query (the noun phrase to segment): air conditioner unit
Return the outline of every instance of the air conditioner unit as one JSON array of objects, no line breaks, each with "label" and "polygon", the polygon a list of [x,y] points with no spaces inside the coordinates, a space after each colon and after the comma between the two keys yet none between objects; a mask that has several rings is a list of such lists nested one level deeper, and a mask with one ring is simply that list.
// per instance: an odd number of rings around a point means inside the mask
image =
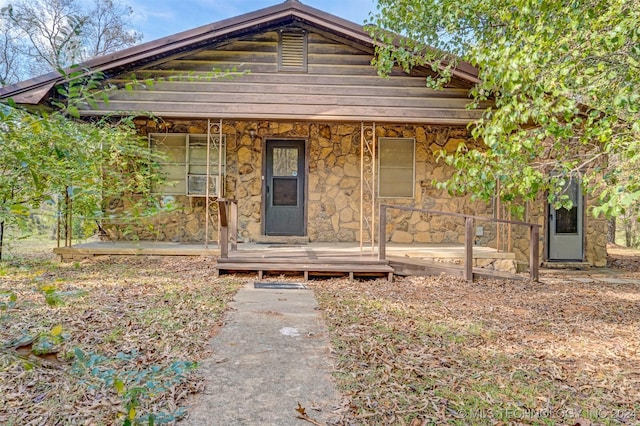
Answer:
[{"label": "air conditioner unit", "polygon": [[[189,174],[187,184],[187,195],[194,196],[206,196],[206,175],[201,175]],[[219,175],[209,175],[209,196],[214,197],[223,195],[223,188],[219,184]],[[218,188],[220,188],[220,194],[218,194]]]}]

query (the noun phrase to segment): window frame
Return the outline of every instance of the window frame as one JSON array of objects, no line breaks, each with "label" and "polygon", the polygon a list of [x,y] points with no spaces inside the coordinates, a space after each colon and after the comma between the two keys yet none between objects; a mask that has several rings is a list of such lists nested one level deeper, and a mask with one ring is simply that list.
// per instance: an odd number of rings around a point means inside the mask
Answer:
[{"label": "window frame", "polygon": [[[416,173],[416,138],[398,137],[378,137],[377,162],[377,197],[383,199],[391,199],[395,198],[400,199],[415,199]],[[411,169],[411,195],[381,195],[381,187],[383,184],[383,170],[392,168],[383,166],[383,152],[382,145],[386,143],[392,143],[395,141],[411,141],[412,146],[411,155],[411,167],[401,167],[404,169]]]},{"label": "window frame", "polygon": [[[177,182],[176,189],[165,183],[151,188],[151,193],[164,195],[198,197],[206,196],[206,192],[201,193],[190,191],[189,181],[206,175],[206,154],[204,164],[201,158],[194,160],[192,159],[194,147],[199,146],[206,146],[207,134],[177,133],[150,133],[148,136],[149,148],[164,155],[168,152],[158,148],[165,139],[177,139],[178,143],[174,143],[166,147],[182,153],[182,159],[176,158],[172,161],[159,161],[160,173],[164,173],[163,166],[182,167],[181,173],[182,179],[178,180],[175,175],[171,182]],[[211,141],[209,169],[210,185],[210,196],[218,195],[211,188],[217,189],[217,183],[224,183],[224,178],[226,174],[226,135],[222,134],[222,141],[218,143],[222,154],[222,163],[219,163],[219,156],[216,145]],[[205,167],[205,172],[196,172],[197,168]],[[218,134],[210,135],[213,141],[218,138]],[[224,188],[221,184],[220,193],[224,194]],[[195,140],[204,138],[204,145],[201,141],[195,142]],[[222,182],[217,182],[219,174]]]}]

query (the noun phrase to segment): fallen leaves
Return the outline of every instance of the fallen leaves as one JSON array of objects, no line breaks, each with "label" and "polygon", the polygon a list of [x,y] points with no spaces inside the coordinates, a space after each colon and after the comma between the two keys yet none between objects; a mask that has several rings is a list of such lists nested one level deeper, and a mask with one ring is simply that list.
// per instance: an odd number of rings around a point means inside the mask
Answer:
[{"label": "fallen leaves", "polygon": [[[433,277],[406,277],[395,282],[331,280],[311,282],[330,330],[336,364],[336,376],[340,389],[351,401],[348,417],[356,424],[402,424],[414,426],[425,424],[573,424],[586,420],[594,424],[636,424],[640,413],[640,375],[636,367],[640,364],[640,308],[640,287],[632,284],[581,283],[552,277],[541,283],[494,281],[467,282],[446,276]],[[615,410],[627,416],[621,420],[611,414]]]},{"label": "fallen leaves", "polygon": [[300,419],[315,425],[318,426],[324,426],[324,424],[317,421],[312,418],[306,413],[306,410],[298,401],[296,411],[298,412],[298,416],[296,418]]},{"label": "fallen leaves", "polygon": [[[226,305],[241,283],[233,278],[213,278],[212,261],[201,258],[129,258],[117,260],[87,261],[73,265],[63,265],[32,260],[26,265],[15,266],[0,279],[0,293],[14,295],[1,313],[0,350],[0,424],[28,424],[35,421],[41,424],[109,424],[147,420],[154,416],[156,424],[180,417],[185,411],[181,407],[188,395],[202,391],[204,382],[194,371],[195,362],[208,356],[208,341],[220,324]],[[33,346],[47,342],[42,355],[36,357]]]},{"label": "fallen leaves", "polygon": [[[335,411],[341,425],[516,424],[637,424],[640,411],[640,333],[640,288],[633,284],[579,283],[559,276],[546,277],[543,283],[482,281],[471,284],[451,277],[408,277],[395,282],[332,280],[309,282],[315,291],[332,339],[331,353],[337,362],[335,375],[344,397]],[[0,354],[0,424],[119,424],[133,414],[139,421],[152,413],[179,416],[187,396],[203,391],[203,381],[188,365],[209,356],[207,342],[220,325],[226,305],[243,280],[233,277],[214,279],[212,264],[206,259],[133,258],[62,265],[34,262],[12,269],[0,279],[1,319],[0,342],[5,344]],[[63,340],[55,344],[54,363],[33,355],[32,350],[18,353],[44,333]],[[296,412],[300,420],[319,425],[299,403]],[[145,394],[133,395],[131,390],[137,386],[146,388]]]},{"label": "fallen leaves", "polygon": [[640,272],[640,251],[620,246],[609,244],[607,247],[608,254],[607,259],[607,267],[624,270],[629,273]]}]

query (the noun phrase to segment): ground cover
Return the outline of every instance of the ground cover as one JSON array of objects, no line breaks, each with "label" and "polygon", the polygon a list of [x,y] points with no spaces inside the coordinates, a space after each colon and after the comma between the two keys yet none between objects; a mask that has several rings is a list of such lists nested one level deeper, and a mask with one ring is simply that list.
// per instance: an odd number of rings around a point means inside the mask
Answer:
[{"label": "ground cover", "polygon": [[195,371],[196,363],[209,355],[207,343],[219,326],[227,304],[241,283],[235,278],[213,279],[213,261],[205,259],[131,258],[61,264],[38,256],[35,250],[30,256],[16,257],[0,264],[0,424],[15,425],[91,424],[96,425],[170,423],[184,414],[184,401],[188,395],[202,390],[204,381]]},{"label": "ground cover", "polygon": [[[336,379],[345,399],[340,413],[352,424],[382,425],[389,424],[403,425],[450,424],[469,425],[538,424],[579,425],[640,424],[640,285],[576,282],[563,275],[547,275],[541,283],[484,280],[471,283],[449,277],[409,277],[396,281],[354,282],[335,280],[312,283],[330,331],[336,363]],[[613,264],[628,265],[634,261],[625,253],[614,256]],[[640,278],[639,274],[625,273],[629,277]]]},{"label": "ground cover", "polygon": [[[336,409],[336,425],[501,424],[640,424],[640,286],[630,283],[576,282],[566,272],[544,275],[543,282],[481,281],[472,284],[449,277],[407,277],[394,282],[334,280],[311,281],[330,333],[337,383],[345,398]],[[214,278],[211,259],[146,258],[108,259],[60,264],[36,243],[24,245],[26,252],[11,251],[11,259],[0,263],[0,424],[100,424],[171,423],[182,415],[187,395],[203,391],[203,378],[197,374],[194,363],[210,355],[207,343],[219,327],[227,303],[238,288],[254,276]],[[609,264],[625,277],[638,279],[638,252],[613,248]]]}]

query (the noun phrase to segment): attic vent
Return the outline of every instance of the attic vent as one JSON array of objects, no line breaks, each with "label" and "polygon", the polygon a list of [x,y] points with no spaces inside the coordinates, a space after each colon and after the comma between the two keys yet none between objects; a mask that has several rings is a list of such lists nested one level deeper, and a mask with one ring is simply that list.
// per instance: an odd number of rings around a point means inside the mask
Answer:
[{"label": "attic vent", "polygon": [[307,72],[307,40],[306,33],[302,32],[289,32],[280,32],[279,49],[278,48],[279,57],[278,59],[279,71],[296,71]]}]

